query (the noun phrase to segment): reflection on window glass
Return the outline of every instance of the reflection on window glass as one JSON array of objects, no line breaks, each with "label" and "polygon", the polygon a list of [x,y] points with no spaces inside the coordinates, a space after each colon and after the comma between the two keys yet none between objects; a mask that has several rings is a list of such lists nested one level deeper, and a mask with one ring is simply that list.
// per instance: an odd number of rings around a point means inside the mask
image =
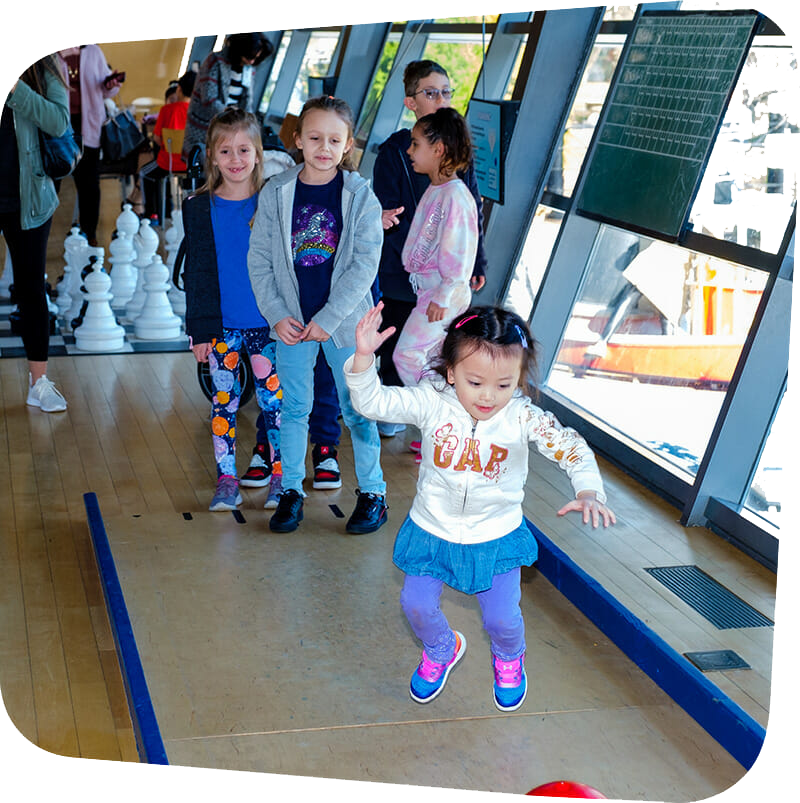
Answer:
[{"label": "reflection on window glass", "polygon": [[374,76],[367,99],[362,108],[361,114],[356,127],[356,143],[358,148],[363,148],[368,140],[386,85],[391,70],[398,50],[400,39],[400,34],[390,34],[387,40]]},{"label": "reflection on window glass", "polygon": [[800,77],[794,51],[785,45],[785,37],[757,37],[749,53],[725,116],[690,217],[694,230],[721,239],[773,253],[778,251],[796,199],[797,172],[796,155],[800,146]]},{"label": "reflection on window glass", "polygon": [[604,21],[626,21],[633,20],[635,14],[636,6],[618,6],[606,6],[605,12],[603,17]]},{"label": "reflection on window glass", "polygon": [[315,31],[310,37],[294,87],[287,111],[298,116],[304,103],[308,98],[308,76],[327,76],[329,72],[333,55],[338,42],[339,33],[335,31]]},{"label": "reflection on window glass", "polygon": [[517,53],[513,67],[511,71],[506,89],[503,97],[504,101],[513,99],[513,94],[527,43],[528,35],[524,34],[519,41]]},{"label": "reflection on window glass", "polygon": [[625,36],[599,35],[594,44],[565,127],[561,143],[555,155],[553,166],[546,189],[560,195],[571,196],[609,88],[610,83],[625,41]]},{"label": "reflection on window glass", "polygon": [[692,475],[696,474],[765,285],[765,273],[604,225],[594,245],[585,282],[568,324],[555,365],[548,380],[548,385],[646,448],[662,456],[667,463]]},{"label": "reflection on window glass", "polygon": [[505,307],[514,311],[526,320],[530,318],[533,304],[563,220],[563,212],[541,205],[537,209],[509,285],[504,303]]},{"label": "reflection on window glass", "polygon": [[273,64],[259,107],[259,111],[262,116],[266,114],[273,95],[277,80],[283,65],[289,43],[291,40],[291,32],[286,32],[282,37]]}]

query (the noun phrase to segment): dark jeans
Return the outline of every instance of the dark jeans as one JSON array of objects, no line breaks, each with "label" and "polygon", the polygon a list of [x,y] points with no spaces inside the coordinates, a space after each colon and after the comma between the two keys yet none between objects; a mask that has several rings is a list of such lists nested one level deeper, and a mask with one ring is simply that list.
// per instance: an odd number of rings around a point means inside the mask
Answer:
[{"label": "dark jeans", "polygon": [[80,228],[90,242],[96,241],[100,206],[100,189],[99,166],[100,149],[84,146],[82,157],[72,175],[75,183],[78,199]]},{"label": "dark jeans", "polygon": [[383,297],[384,307],[382,313],[382,331],[391,326],[396,326],[396,332],[381,345],[376,354],[380,360],[379,375],[383,384],[389,386],[402,386],[403,382],[397,373],[393,360],[393,354],[396,341],[415,305],[415,301],[404,301]]},{"label": "dark jeans", "polygon": [[0,229],[6,241],[12,265],[15,301],[19,307],[21,334],[27,360],[37,362],[48,361],[50,321],[45,284],[47,245],[52,218],[37,228],[26,230],[21,229],[19,212],[0,214]]}]

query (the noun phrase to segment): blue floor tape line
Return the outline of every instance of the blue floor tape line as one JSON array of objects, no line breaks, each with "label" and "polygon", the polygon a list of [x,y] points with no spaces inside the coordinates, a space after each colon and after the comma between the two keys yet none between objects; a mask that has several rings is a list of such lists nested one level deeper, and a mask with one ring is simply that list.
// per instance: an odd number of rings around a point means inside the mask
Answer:
[{"label": "blue floor tape line", "polygon": [[542,575],[619,647],[624,653],[697,722],[725,749],[749,771],[763,746],[765,729],[704,676],[700,671],[623,606],[600,584],[584,571],[532,523],[525,519],[539,544],[539,557],[536,565]]},{"label": "blue floor tape line", "polygon": [[83,496],[89,526],[110,620],[120,662],[131,714],[138,752],[142,761],[149,764],[169,764],[162,740],[131,625],[97,499],[95,493],[87,493]]}]

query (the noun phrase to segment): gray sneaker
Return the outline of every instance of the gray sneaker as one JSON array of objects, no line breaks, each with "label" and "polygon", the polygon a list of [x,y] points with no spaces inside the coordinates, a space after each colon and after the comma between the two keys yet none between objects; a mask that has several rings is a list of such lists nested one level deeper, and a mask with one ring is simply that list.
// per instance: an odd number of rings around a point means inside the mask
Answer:
[{"label": "gray sneaker", "polygon": [[218,478],[215,494],[209,507],[209,511],[232,511],[243,501],[239,489],[239,483],[236,477],[229,475],[223,475]]},{"label": "gray sneaker", "polygon": [[264,506],[265,509],[275,509],[278,505],[278,498],[282,492],[282,474],[272,474],[270,479],[269,490]]},{"label": "gray sneaker", "polygon": [[58,391],[53,382],[44,375],[38,379],[36,383],[30,386],[26,401],[28,405],[38,407],[44,412],[57,412],[67,410],[67,404],[62,394]]}]

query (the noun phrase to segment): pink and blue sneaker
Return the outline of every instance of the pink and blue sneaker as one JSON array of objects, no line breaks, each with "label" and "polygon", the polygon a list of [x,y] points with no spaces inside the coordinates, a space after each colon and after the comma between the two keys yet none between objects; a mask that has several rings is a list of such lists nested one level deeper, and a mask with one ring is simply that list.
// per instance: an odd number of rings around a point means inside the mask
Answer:
[{"label": "pink and blue sneaker", "polygon": [[495,680],[493,688],[495,706],[501,711],[508,712],[516,710],[521,706],[525,699],[527,691],[527,680],[524,665],[524,654],[513,661],[501,661],[497,656],[493,656],[493,664]]},{"label": "pink and blue sneaker", "polygon": [[437,663],[430,660],[424,650],[421,661],[411,678],[410,687],[410,697],[417,702],[424,704],[430,702],[440,694],[444,687],[450,672],[464,655],[466,648],[466,642],[464,636],[459,631],[453,631],[456,639],[453,657],[446,663]]}]

